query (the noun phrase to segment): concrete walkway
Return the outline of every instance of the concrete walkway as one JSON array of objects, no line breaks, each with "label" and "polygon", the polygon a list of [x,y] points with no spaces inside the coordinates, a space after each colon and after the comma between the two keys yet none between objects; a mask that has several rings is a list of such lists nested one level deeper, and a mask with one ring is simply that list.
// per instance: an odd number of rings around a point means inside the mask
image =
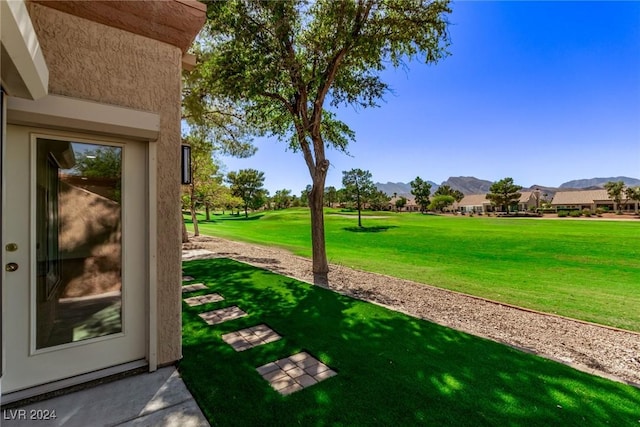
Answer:
[{"label": "concrete walkway", "polygon": [[[109,426],[160,426],[193,427],[210,426],[206,419],[174,367],[161,368],[153,373],[148,373],[131,376],[112,382],[85,389],[19,408],[2,410],[0,421],[1,427],[62,426],[66,427]],[[55,410],[55,419],[43,420],[48,415],[52,415]]]}]

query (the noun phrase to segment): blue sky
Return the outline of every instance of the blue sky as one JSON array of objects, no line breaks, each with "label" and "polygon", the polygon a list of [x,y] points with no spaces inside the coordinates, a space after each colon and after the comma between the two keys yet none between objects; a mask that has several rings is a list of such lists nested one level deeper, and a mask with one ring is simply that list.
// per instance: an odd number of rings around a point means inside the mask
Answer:
[{"label": "blue sky", "polygon": [[[341,187],[342,171],[357,168],[370,170],[376,182],[408,182],[417,176],[440,183],[450,176],[472,176],[493,181],[509,176],[522,186],[539,185],[555,186],[572,179],[625,175],[640,178],[640,2],[484,2],[466,1],[453,3],[450,17],[451,55],[434,66],[412,61],[407,69],[386,69],[381,76],[393,89],[375,109],[342,108],[337,114],[356,132],[356,142],[349,146],[350,156],[332,149],[326,154],[332,165],[327,178],[327,185]],[[272,192],[285,188],[297,195],[311,180],[301,154],[286,151],[286,144],[273,139],[255,139],[258,153],[249,159],[222,158],[227,171],[254,168],[265,172],[265,186]]]}]

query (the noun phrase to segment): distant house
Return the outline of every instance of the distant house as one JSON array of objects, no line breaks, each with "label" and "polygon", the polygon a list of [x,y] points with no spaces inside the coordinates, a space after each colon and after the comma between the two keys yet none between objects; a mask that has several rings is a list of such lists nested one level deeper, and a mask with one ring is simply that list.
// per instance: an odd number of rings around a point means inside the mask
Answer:
[{"label": "distant house", "polygon": [[518,211],[528,211],[535,208],[539,207],[539,202],[540,192],[532,191],[523,191],[520,198],[518,202]]},{"label": "distant house", "polygon": [[[558,210],[583,210],[587,209],[591,211],[598,209],[604,209],[613,211],[619,208],[610,197],[605,189],[599,189],[597,190],[571,191],[560,191],[556,193],[551,203],[552,207]],[[638,211],[638,201],[625,202],[621,207],[622,211]]]},{"label": "distant house", "polygon": [[[397,211],[412,212],[416,212],[420,210],[418,205],[416,203],[414,197],[407,197],[405,195],[406,203],[404,207]],[[404,196],[393,196],[390,200],[388,204],[389,210],[396,211],[396,201],[400,199]]]},{"label": "distant house", "polygon": [[458,210],[463,213],[484,213],[494,211],[490,201],[486,198],[486,194],[474,194],[472,195],[467,195],[458,203],[454,204],[454,209]]}]

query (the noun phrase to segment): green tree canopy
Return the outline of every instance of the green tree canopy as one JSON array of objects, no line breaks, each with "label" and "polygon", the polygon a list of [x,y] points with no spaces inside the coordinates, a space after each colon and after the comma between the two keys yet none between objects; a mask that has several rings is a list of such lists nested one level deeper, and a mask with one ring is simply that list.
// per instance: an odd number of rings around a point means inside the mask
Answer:
[{"label": "green tree canopy", "polygon": [[452,196],[456,202],[460,202],[464,197],[464,195],[461,191],[456,189],[452,189],[449,185],[446,184],[441,186],[434,192],[434,196]]},{"label": "green tree canopy", "polygon": [[330,186],[325,189],[325,193],[324,198],[326,199],[327,203],[327,207],[333,207],[333,205],[337,200],[337,190],[334,186]]},{"label": "green tree canopy", "polygon": [[358,212],[358,226],[362,228],[361,213],[363,203],[368,200],[371,195],[373,195],[376,189],[372,180],[372,175],[369,171],[356,168],[349,171],[343,171],[343,175],[342,182],[347,196],[350,200],[355,201]]},{"label": "green tree canopy", "polygon": [[[95,178],[107,180],[113,183],[105,187],[112,187],[112,191],[108,191],[104,195],[116,202],[121,203],[121,190],[122,184],[121,180],[122,170],[122,149],[118,147],[88,145],[96,147],[76,154],[76,162],[74,166],[71,170],[65,171],[74,175],[78,174],[88,178]],[[77,144],[80,146],[86,146],[89,144]],[[77,147],[74,142],[74,148]]]},{"label": "green tree canopy", "polygon": [[285,189],[277,190],[272,198],[272,202],[274,203],[274,209],[284,209],[288,208],[291,204],[292,199],[291,194],[291,190]]},{"label": "green tree canopy", "polygon": [[439,194],[434,196],[431,200],[429,205],[429,209],[435,211],[439,211],[441,212],[449,206],[451,206],[455,201],[454,197],[450,195],[445,195]]},{"label": "green tree canopy", "polygon": [[625,191],[626,196],[628,200],[633,201],[640,202],[640,186],[635,186],[637,187],[627,187]]},{"label": "green tree canopy", "polygon": [[391,199],[384,191],[378,190],[374,188],[374,191],[369,195],[368,202],[371,210],[378,211],[386,210],[388,207]]},{"label": "green tree canopy", "polygon": [[265,189],[263,188],[264,182],[264,173],[254,169],[242,169],[236,172],[234,171],[228,173],[226,179],[230,185],[231,193],[242,200],[245,213],[245,218],[248,217],[248,208],[256,209],[256,205],[260,206],[264,205]]},{"label": "green tree canopy", "polygon": [[491,203],[501,208],[503,212],[509,212],[509,206],[510,206],[518,202],[521,196],[520,190],[521,190],[523,186],[515,185],[512,177],[508,177],[493,183],[490,187],[489,193],[485,197],[492,202]]},{"label": "green tree canopy", "polygon": [[208,18],[200,44],[199,61],[203,64],[202,79],[206,94],[238,107],[259,133],[274,136],[288,143],[290,148],[301,153],[309,171],[313,187],[309,195],[314,277],[321,285],[327,282],[328,266],[325,247],[323,210],[324,188],[329,166],[325,151],[328,146],[344,151],[354,138],[354,132],[336,116],[336,106],[345,105],[373,108],[389,88],[381,79],[379,73],[389,65],[397,67],[416,57],[427,63],[434,63],[447,55],[448,40],[446,14],[450,13],[448,0],[320,0],[313,2],[302,0],[267,1],[257,0],[206,1]]},{"label": "green tree canopy", "polygon": [[402,196],[397,199],[396,199],[395,203],[396,211],[399,210],[401,210],[406,206],[407,200],[405,197]]},{"label": "green tree canopy", "polygon": [[429,198],[431,189],[431,184],[423,180],[418,176],[414,180],[410,182],[411,189],[411,194],[414,195],[416,204],[418,204],[422,213],[426,211],[430,202]]},{"label": "green tree canopy", "polygon": [[610,181],[606,183],[605,182],[604,186],[609,196],[614,202],[617,207],[618,212],[622,212],[623,199],[626,203],[625,183],[622,181]]}]

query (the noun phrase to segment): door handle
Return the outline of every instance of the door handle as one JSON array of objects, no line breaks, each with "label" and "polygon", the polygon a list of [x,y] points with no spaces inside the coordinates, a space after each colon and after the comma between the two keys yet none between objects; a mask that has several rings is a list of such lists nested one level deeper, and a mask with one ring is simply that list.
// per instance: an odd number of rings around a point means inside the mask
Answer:
[{"label": "door handle", "polygon": [[5,266],[5,271],[10,272],[14,272],[18,270],[19,266],[17,263],[7,263]]}]

